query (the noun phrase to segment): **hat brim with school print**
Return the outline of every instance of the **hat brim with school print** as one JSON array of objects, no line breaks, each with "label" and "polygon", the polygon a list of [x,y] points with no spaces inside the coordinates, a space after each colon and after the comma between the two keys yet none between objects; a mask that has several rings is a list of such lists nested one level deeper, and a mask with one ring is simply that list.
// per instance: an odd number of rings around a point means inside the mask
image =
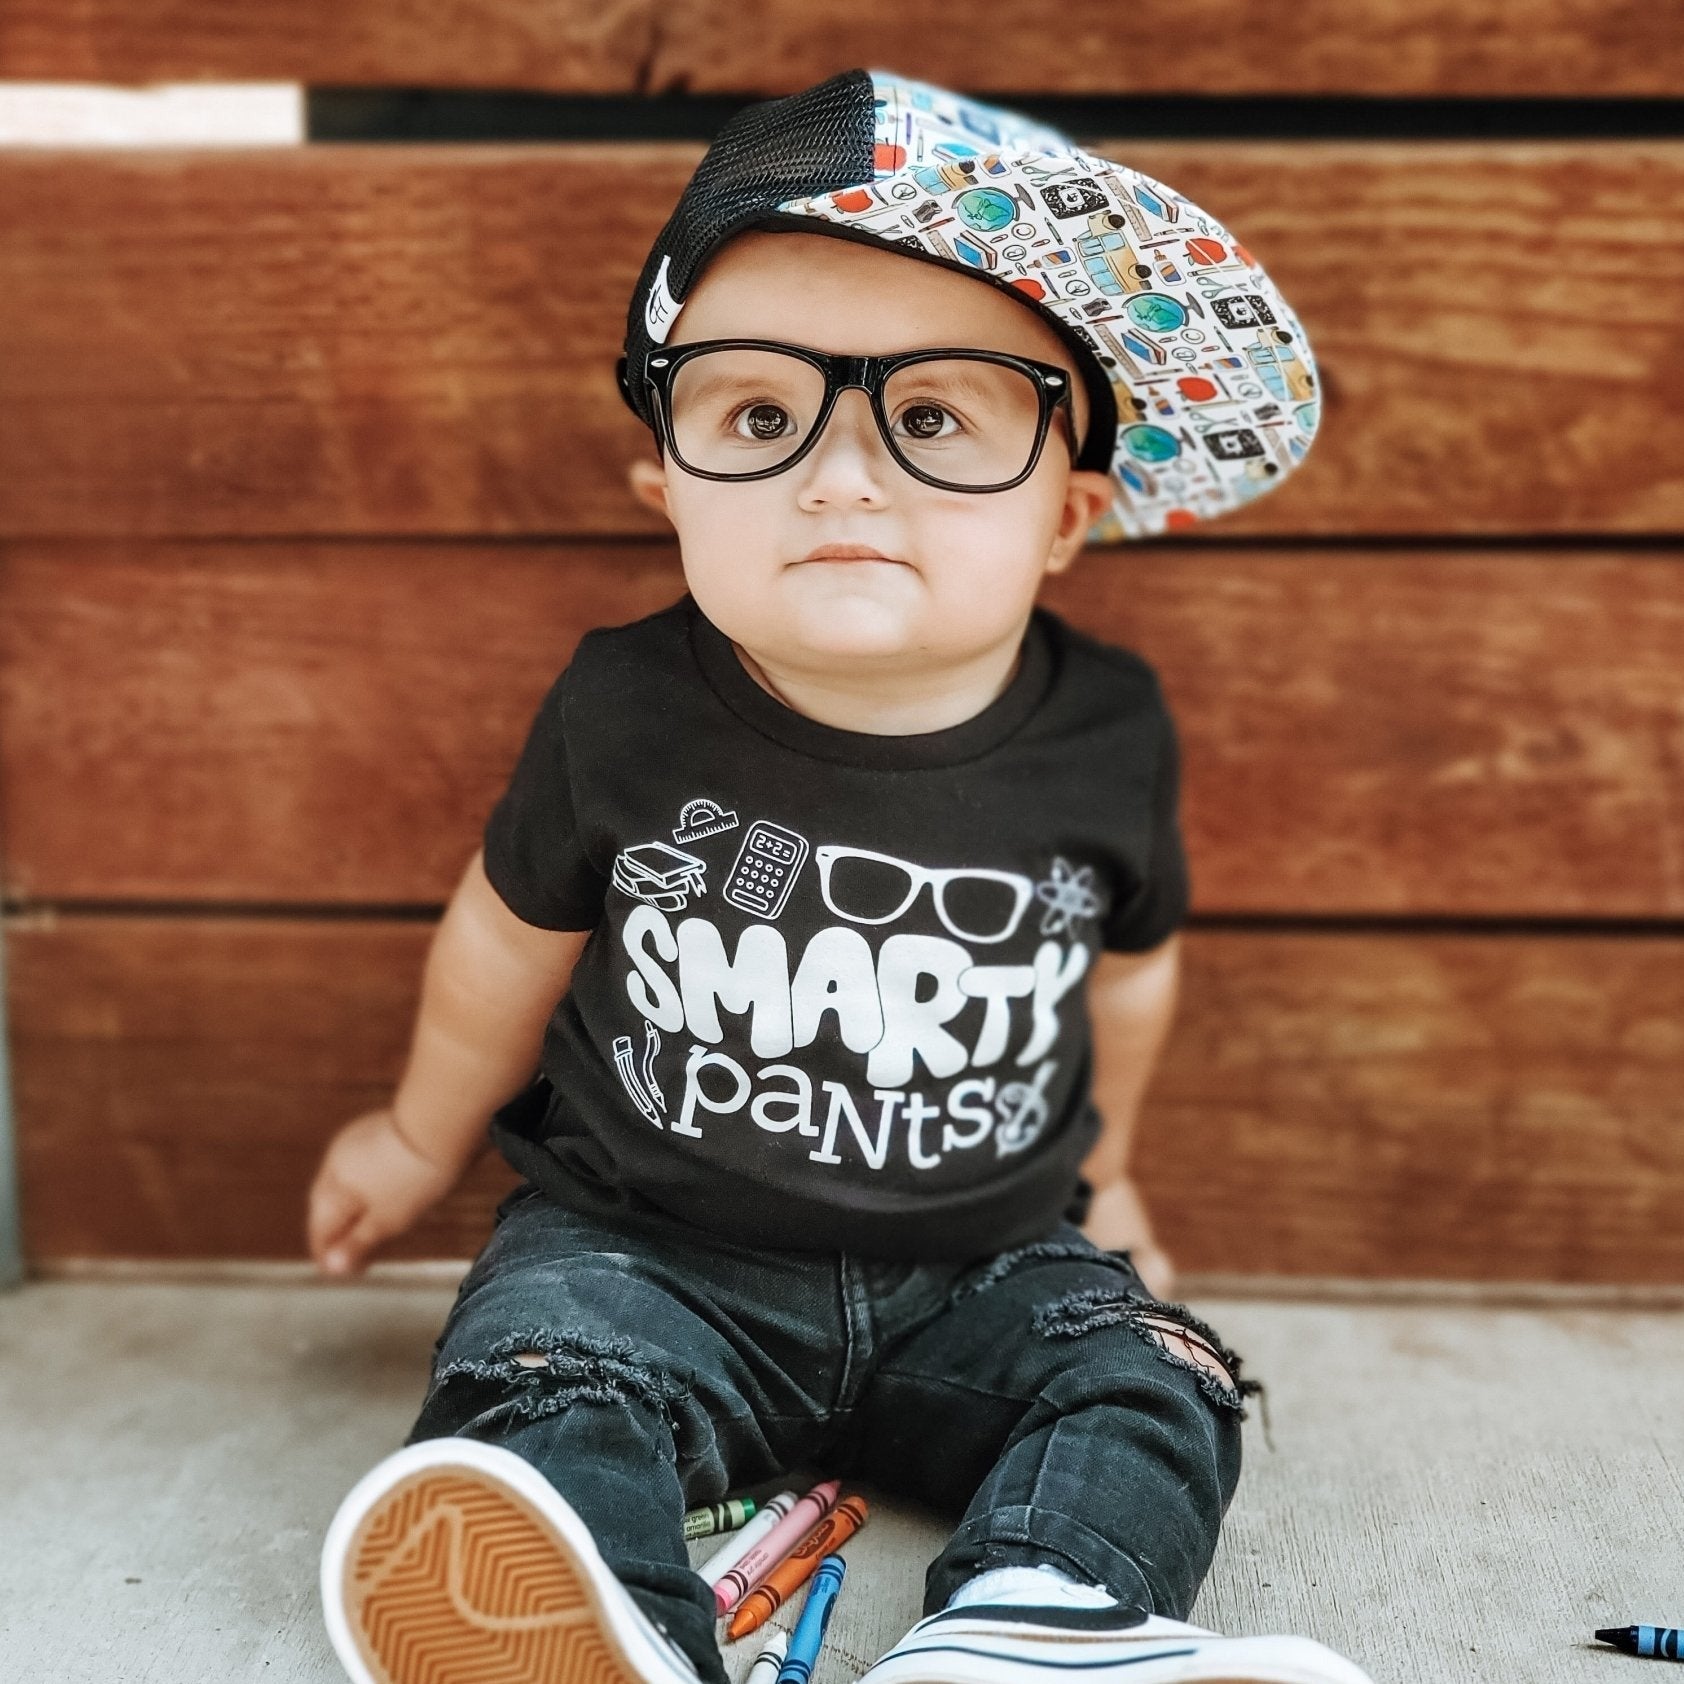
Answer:
[{"label": "hat brim with school print", "polygon": [[1305,331],[1273,282],[1225,226],[1175,191],[1127,165],[1093,156],[1056,131],[1020,115],[890,71],[854,69],[787,97],[754,103],[735,114],[718,132],[649,253],[632,298],[617,379],[627,406],[653,428],[646,364],[653,347],[663,343],[706,261],[727,240],[749,228],[796,230],[858,240],[953,268],[1007,290],[1042,316],[1071,350],[1090,400],[1090,420],[1077,467],[1108,473],[1117,487],[1112,507],[1088,531],[1091,544],[1150,537],[1219,516],[1277,487],[1303,460],[1320,422],[1319,377]]}]

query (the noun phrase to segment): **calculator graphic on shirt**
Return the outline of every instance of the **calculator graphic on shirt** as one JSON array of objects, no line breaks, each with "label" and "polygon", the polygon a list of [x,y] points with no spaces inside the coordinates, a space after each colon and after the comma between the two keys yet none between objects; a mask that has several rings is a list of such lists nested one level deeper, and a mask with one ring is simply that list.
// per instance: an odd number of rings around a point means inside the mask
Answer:
[{"label": "calculator graphic on shirt", "polygon": [[808,841],[797,833],[762,818],[753,822],[744,838],[723,891],[724,901],[757,916],[773,920],[779,915],[808,852]]}]

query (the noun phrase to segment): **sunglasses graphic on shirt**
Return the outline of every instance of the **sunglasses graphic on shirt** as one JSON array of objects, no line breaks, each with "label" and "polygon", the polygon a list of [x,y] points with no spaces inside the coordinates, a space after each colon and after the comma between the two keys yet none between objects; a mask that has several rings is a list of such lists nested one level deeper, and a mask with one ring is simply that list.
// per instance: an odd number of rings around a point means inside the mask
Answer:
[{"label": "sunglasses graphic on shirt", "polygon": [[1034,893],[1032,880],[1017,873],[979,868],[931,869],[884,853],[840,845],[822,845],[814,850],[824,902],[835,915],[854,923],[873,925],[890,923],[905,913],[928,884],[938,918],[949,932],[961,940],[984,944],[1006,940],[1015,932]]}]

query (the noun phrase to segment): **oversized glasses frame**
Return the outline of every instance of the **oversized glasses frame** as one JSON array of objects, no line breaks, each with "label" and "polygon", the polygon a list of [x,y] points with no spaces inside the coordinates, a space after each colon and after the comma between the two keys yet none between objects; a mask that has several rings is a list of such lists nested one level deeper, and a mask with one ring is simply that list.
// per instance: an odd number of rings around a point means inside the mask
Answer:
[{"label": "oversized glasses frame", "polygon": [[[983,944],[1005,941],[1014,934],[1033,895],[1032,880],[1020,874],[991,868],[930,868],[883,852],[846,845],[824,844],[814,851],[824,903],[834,914],[856,924],[881,925],[897,920],[911,907],[926,884],[931,886],[936,914],[945,928],[958,939]],[[831,875],[837,860],[863,859],[899,868],[908,877],[905,896],[893,910],[879,916],[867,916],[844,909],[833,897]],[[944,892],[950,883],[969,879],[1001,884],[1012,892],[1015,901],[1001,928],[991,933],[963,930],[945,907]]]},{"label": "oversized glasses frame", "polygon": [[[939,489],[980,494],[1007,490],[1026,481],[1039,462],[1054,411],[1062,409],[1066,417],[1065,442],[1074,465],[1078,458],[1076,420],[1069,372],[1057,365],[1008,353],[965,347],[926,347],[898,354],[868,355],[833,354],[785,342],[748,338],[728,338],[693,342],[653,352],[647,360],[647,380],[655,395],[654,410],[662,446],[688,474],[712,480],[730,482],[762,480],[788,471],[811,451],[824,431],[839,392],[848,388],[866,391],[878,430],[896,463],[915,478]],[[1003,365],[1025,373],[1034,383],[1039,403],[1036,431],[1026,466],[1014,478],[988,485],[959,484],[936,476],[912,464],[896,445],[883,405],[883,384],[898,369],[920,361],[961,358]],[[782,352],[805,361],[821,371],[825,382],[824,395],[808,437],[792,455],[770,468],[740,473],[709,471],[692,466],[678,449],[670,419],[670,389],[676,371],[692,358],[709,351],[737,348]]]}]

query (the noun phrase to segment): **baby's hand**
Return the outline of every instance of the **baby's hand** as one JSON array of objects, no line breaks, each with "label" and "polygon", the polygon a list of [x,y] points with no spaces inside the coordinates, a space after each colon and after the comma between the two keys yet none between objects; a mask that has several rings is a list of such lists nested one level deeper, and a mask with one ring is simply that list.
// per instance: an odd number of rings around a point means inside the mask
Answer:
[{"label": "baby's hand", "polygon": [[390,1107],[354,1118],[333,1136],[308,1194],[307,1246],[319,1269],[334,1276],[361,1273],[369,1252],[386,1239],[402,1232],[457,1184],[465,1166],[450,1167],[426,1157],[399,1132]]},{"label": "baby's hand", "polygon": [[1128,1250],[1144,1285],[1160,1300],[1171,1300],[1176,1289],[1176,1269],[1170,1257],[1157,1244],[1147,1212],[1132,1178],[1125,1175],[1094,1189],[1083,1230],[1095,1244],[1106,1250]]}]

